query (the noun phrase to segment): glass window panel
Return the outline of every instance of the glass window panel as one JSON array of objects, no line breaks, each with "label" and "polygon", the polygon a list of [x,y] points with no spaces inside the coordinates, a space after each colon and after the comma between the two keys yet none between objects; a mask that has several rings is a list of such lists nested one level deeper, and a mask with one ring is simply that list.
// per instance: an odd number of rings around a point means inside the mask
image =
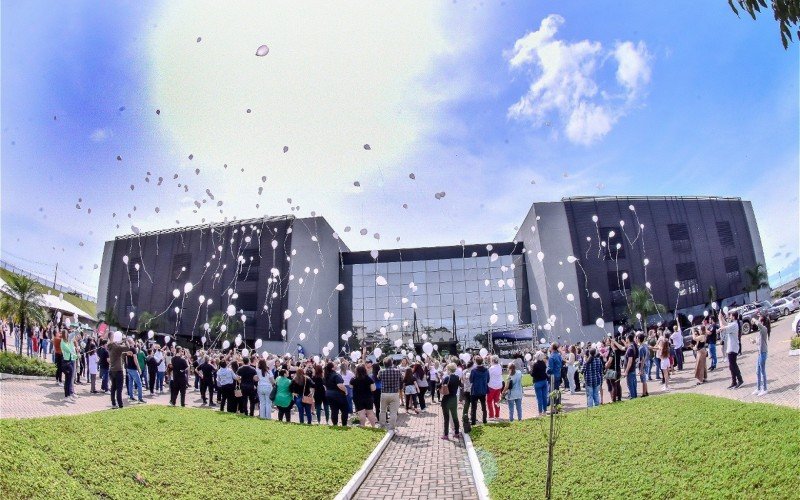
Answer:
[{"label": "glass window panel", "polygon": [[413,280],[415,284],[426,283],[427,281],[426,277],[426,273],[423,271],[415,271],[413,274]]},{"label": "glass window panel", "polygon": [[501,256],[500,256],[499,260],[502,266],[503,265],[509,266],[512,262],[512,256],[510,255],[503,255]]},{"label": "glass window panel", "polygon": [[490,270],[490,279],[494,280],[495,282],[498,278],[499,280],[502,276],[502,272],[500,268],[499,267],[495,267],[493,266]]},{"label": "glass window panel", "polygon": [[477,268],[481,269],[485,269],[488,267],[489,263],[489,258],[485,256],[481,257],[476,258],[476,264]]},{"label": "glass window panel", "polygon": [[474,268],[470,269],[466,269],[464,273],[465,279],[468,281],[474,281],[478,279],[478,270]]},{"label": "glass window panel", "polygon": [[456,305],[466,304],[467,302],[466,293],[460,292],[462,293],[454,293],[453,299],[453,303]]},{"label": "glass window panel", "polygon": [[450,260],[448,259],[442,259],[444,260],[439,260],[438,263],[439,271],[451,270],[452,269],[452,265]]},{"label": "glass window panel", "polygon": [[426,293],[430,295],[435,295],[440,293],[440,284],[437,282],[433,283],[428,283],[426,286]]},{"label": "glass window panel", "polygon": [[[477,292],[479,289],[479,285],[478,281],[467,281],[465,284],[466,291],[467,293],[472,292]],[[476,299],[477,301],[477,296]]]},{"label": "glass window panel", "polygon": [[424,272],[426,268],[425,265],[425,261],[421,260],[419,261],[413,261],[412,264],[412,268],[414,272],[418,272],[422,271]]},{"label": "glass window panel", "polygon": [[439,269],[439,260],[427,260],[429,261],[425,261],[427,271],[438,271]]},{"label": "glass window panel", "polygon": [[476,269],[477,267],[477,262],[476,258],[471,257],[469,258],[464,259],[464,269]]},{"label": "glass window panel", "polygon": [[453,299],[453,294],[449,293],[442,293],[441,296],[441,304],[447,306],[451,306],[454,304]]},{"label": "glass window panel", "polygon": [[452,271],[440,271],[439,274],[439,282],[448,282],[452,281]]},{"label": "glass window panel", "polygon": [[375,320],[376,316],[376,311],[373,309],[365,309],[364,312],[364,317],[365,323],[369,324],[371,322]]},{"label": "glass window panel", "polygon": [[352,304],[352,308],[354,311],[358,311],[363,309],[364,305],[364,300],[362,299],[358,299],[354,298]]},{"label": "glass window panel", "polygon": [[400,263],[401,269],[401,273],[409,273],[413,271],[413,265],[411,261],[404,261]]},{"label": "glass window panel", "polygon": [[[427,296],[423,295],[419,296],[416,296],[413,300],[419,307],[420,308],[424,308],[427,304]],[[419,317],[419,313],[418,311],[418,315]]]},{"label": "glass window panel", "polygon": [[388,273],[388,264],[386,263],[382,263],[378,262],[376,266],[377,273],[380,275],[386,276]]},{"label": "glass window panel", "polygon": [[364,290],[363,288],[359,286],[360,287],[354,287],[352,290],[352,296],[354,300],[356,299],[360,299],[364,297]]},{"label": "glass window panel", "polygon": [[453,293],[465,293],[466,291],[465,284],[463,280],[459,280],[461,281],[454,281],[453,284]]},{"label": "glass window panel", "polygon": [[453,271],[454,270],[463,270],[464,268],[464,263],[463,259],[457,258],[455,259],[451,259],[451,263]]},{"label": "glass window panel", "polygon": [[436,306],[440,305],[440,296],[438,295],[429,295],[427,298],[427,302],[429,306]]},{"label": "glass window panel", "polygon": [[[352,265],[354,266],[350,266],[352,270],[352,275],[359,275],[359,276],[363,274],[363,269],[361,265]],[[349,267],[347,266],[346,266],[344,267]]]},{"label": "glass window panel", "polygon": [[440,285],[440,293],[452,293],[453,289],[453,285],[452,282],[448,281],[446,282],[441,282]]},{"label": "glass window panel", "polygon": [[364,287],[363,290],[363,295],[365,298],[370,297],[375,297],[376,291],[376,287],[372,286],[370,287]]},{"label": "glass window panel", "polygon": [[375,264],[363,264],[363,275],[372,275],[374,276],[376,269]]},{"label": "glass window panel", "polygon": [[479,303],[479,293],[476,291],[470,292],[472,291],[468,291],[465,295],[466,299],[466,304],[475,304]]},{"label": "glass window panel", "polygon": [[400,273],[401,271],[401,263],[399,262],[392,262],[388,263],[388,272],[391,273]]},{"label": "glass window panel", "polygon": [[426,274],[426,280],[428,283],[432,283],[437,282],[440,280],[440,275],[438,271],[427,271]]}]

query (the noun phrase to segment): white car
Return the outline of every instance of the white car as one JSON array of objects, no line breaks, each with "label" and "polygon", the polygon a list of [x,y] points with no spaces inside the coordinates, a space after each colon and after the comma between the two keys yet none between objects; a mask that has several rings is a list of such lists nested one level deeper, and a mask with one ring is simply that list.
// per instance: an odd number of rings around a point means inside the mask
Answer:
[{"label": "white car", "polygon": [[800,335],[800,313],[798,314],[797,314],[793,320],[792,329],[792,330],[795,334],[796,335]]},{"label": "white car", "polygon": [[780,313],[780,316],[786,316],[796,311],[800,310],[800,299],[785,297],[787,298],[776,299],[772,304],[770,309],[774,310]]}]

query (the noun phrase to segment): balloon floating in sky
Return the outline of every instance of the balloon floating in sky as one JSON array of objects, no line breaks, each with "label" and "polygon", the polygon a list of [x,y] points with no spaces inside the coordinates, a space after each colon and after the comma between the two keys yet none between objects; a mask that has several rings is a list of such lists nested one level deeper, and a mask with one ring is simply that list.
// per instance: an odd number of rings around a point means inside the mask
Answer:
[{"label": "balloon floating in sky", "polygon": [[385,286],[387,285],[387,281],[385,277],[379,275],[379,276],[376,277],[376,284],[380,286]]},{"label": "balloon floating in sky", "polygon": [[266,45],[262,45],[257,48],[255,55],[259,57],[263,57],[269,54],[269,47]]},{"label": "balloon floating in sky", "polygon": [[603,318],[597,318],[596,322],[595,323],[598,328],[604,328],[605,324]]},{"label": "balloon floating in sky", "polygon": [[223,349],[229,349],[230,345],[230,341],[226,340],[225,340],[222,345]]},{"label": "balloon floating in sky", "polygon": [[368,144],[364,144],[363,147],[366,150],[371,150],[371,146]]}]

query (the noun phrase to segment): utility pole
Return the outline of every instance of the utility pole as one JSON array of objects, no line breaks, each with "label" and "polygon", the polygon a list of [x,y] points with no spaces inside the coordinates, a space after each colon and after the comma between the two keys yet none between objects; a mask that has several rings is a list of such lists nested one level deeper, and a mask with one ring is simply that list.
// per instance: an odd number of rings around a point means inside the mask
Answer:
[{"label": "utility pole", "polygon": [[55,266],[55,272],[53,282],[53,288],[56,289],[57,276],[58,268],[58,261]]}]

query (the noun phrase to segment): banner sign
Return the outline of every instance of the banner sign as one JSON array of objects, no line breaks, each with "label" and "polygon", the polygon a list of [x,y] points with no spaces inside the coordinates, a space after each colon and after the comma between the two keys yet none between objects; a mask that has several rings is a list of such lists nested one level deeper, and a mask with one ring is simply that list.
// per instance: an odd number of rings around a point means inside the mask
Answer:
[{"label": "banner sign", "polygon": [[531,326],[527,328],[508,331],[493,331],[490,336],[491,342],[491,347],[494,353],[498,355],[502,358],[509,358],[514,354],[526,350],[530,350],[533,339],[533,331]]}]

